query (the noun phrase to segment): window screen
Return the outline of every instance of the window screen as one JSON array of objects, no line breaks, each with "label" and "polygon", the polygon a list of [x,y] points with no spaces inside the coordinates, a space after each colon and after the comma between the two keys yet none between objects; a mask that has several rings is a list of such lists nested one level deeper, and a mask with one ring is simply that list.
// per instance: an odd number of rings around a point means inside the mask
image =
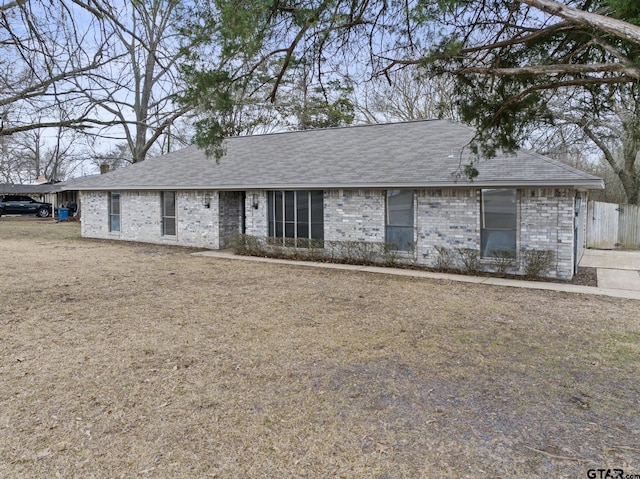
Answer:
[{"label": "window screen", "polygon": [[386,219],[386,242],[394,249],[401,251],[413,251],[415,242],[414,237],[414,190],[387,190]]},{"label": "window screen", "polygon": [[481,249],[483,257],[487,257],[496,256],[498,252],[504,253],[509,252],[515,255],[516,247],[517,213],[517,190],[511,189],[487,189],[482,190],[481,221]]}]

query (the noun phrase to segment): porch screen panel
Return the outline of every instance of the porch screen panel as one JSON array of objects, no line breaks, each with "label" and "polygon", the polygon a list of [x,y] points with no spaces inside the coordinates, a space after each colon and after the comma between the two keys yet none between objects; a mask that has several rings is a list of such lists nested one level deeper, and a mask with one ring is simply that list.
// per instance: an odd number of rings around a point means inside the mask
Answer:
[{"label": "porch screen panel", "polygon": [[285,228],[284,237],[289,238],[295,238],[295,229],[296,221],[295,214],[296,210],[295,191],[284,191],[284,198]]},{"label": "porch screen panel", "polygon": [[322,240],[324,231],[323,216],[323,191],[290,190],[288,191],[271,191],[268,195],[268,220],[269,224],[268,233],[270,237],[286,239],[303,240]]},{"label": "porch screen panel", "polygon": [[311,233],[310,238],[318,240],[324,240],[324,209],[323,207],[324,195],[323,191],[311,191],[311,213],[310,217],[311,225]]},{"label": "porch screen panel", "polygon": [[275,225],[275,237],[283,237],[284,225],[283,196],[284,192],[280,191],[274,193],[275,200],[274,203]]},{"label": "porch screen panel", "polygon": [[267,196],[267,209],[268,231],[268,237],[275,237],[275,217],[274,192],[270,192]]},{"label": "porch screen panel", "polygon": [[297,238],[309,238],[309,208],[310,196],[308,191],[296,191],[296,207],[297,229]]}]

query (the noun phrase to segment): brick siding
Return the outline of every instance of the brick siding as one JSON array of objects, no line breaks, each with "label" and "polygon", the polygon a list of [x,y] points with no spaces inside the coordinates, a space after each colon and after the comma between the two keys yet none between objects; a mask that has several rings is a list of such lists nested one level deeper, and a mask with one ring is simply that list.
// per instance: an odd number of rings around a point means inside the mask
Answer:
[{"label": "brick siding", "polygon": [[[162,218],[161,193],[157,191],[121,191],[120,196],[121,217],[120,232],[109,232],[109,192],[83,192],[81,197],[83,214],[82,219],[82,233],[83,237],[115,239],[162,244],[170,244],[217,249],[221,246],[218,226],[219,204],[218,191],[177,191],[176,196],[176,235],[163,236],[162,231]],[[205,206],[208,201],[209,207]]]},{"label": "brick siding", "polygon": [[[121,192],[121,233],[108,232],[108,192],[84,192],[82,196],[82,233],[84,237],[107,238],[167,244],[175,244],[216,249],[230,246],[232,237],[242,229],[241,193],[235,192],[199,191],[178,192],[176,196],[177,234],[171,237],[162,236],[160,192]],[[405,260],[429,267],[434,266],[437,258],[436,247],[480,249],[480,188],[417,189],[415,197],[415,252],[402,255]],[[517,249],[552,250],[555,256],[555,268],[548,276],[569,279],[573,273],[573,254],[574,189],[557,189],[519,188]],[[330,241],[357,241],[383,243],[385,239],[385,190],[328,190],[324,192],[324,239]],[[248,235],[263,237],[268,235],[267,208],[267,191],[249,189],[245,196],[245,230]],[[483,268],[491,270],[491,261],[482,261]],[[518,263],[518,268],[512,272],[523,273],[522,265]],[[205,207],[205,197],[210,198],[210,208]]]}]

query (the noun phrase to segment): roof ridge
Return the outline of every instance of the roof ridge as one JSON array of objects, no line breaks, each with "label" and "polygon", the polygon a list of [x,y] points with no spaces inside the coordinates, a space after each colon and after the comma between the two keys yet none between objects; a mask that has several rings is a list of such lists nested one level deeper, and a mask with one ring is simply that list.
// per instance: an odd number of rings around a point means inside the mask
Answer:
[{"label": "roof ridge", "polygon": [[265,133],[242,135],[225,137],[224,140],[234,140],[250,138],[259,138],[269,136],[283,135],[290,134],[312,133],[361,128],[372,127],[379,127],[401,125],[432,122],[449,122],[455,125],[463,126],[469,128],[468,126],[450,119],[445,119],[431,118],[429,119],[423,119],[407,120],[395,122],[391,121],[380,123],[365,123],[340,126],[335,126],[323,128],[315,128],[299,130],[293,130],[277,131]]}]

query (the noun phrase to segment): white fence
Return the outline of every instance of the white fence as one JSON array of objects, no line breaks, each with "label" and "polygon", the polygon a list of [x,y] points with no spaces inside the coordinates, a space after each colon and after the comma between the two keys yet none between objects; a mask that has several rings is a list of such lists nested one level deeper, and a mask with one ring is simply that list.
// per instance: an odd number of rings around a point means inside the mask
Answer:
[{"label": "white fence", "polygon": [[607,203],[588,201],[586,246],[590,248],[605,249],[621,248],[626,249],[640,249],[640,206]]}]

